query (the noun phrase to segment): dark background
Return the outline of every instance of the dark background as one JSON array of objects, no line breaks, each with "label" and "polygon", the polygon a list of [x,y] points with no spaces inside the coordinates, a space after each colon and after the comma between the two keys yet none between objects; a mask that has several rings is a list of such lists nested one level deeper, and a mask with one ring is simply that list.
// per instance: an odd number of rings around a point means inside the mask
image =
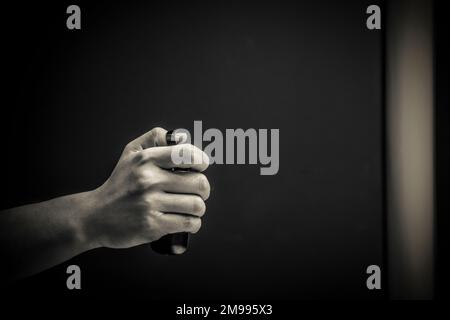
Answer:
[{"label": "dark background", "polygon": [[435,286],[437,299],[448,299],[450,295],[448,288],[450,287],[450,275],[449,277],[450,263],[449,255],[450,249],[449,223],[450,203],[450,172],[449,168],[450,158],[450,129],[449,125],[450,115],[450,107],[449,90],[450,86],[449,75],[449,66],[450,48],[448,44],[449,19],[444,12],[448,12],[448,2],[443,0],[434,1],[434,9],[435,75],[434,79],[435,83],[435,146],[436,153],[435,162],[436,196],[435,194],[436,208],[435,239],[437,244],[435,252],[436,256],[435,267],[436,275]]},{"label": "dark background", "polygon": [[[155,126],[191,128],[194,120],[202,120],[204,128],[280,128],[280,172],[274,176],[260,176],[257,165],[214,165],[206,172],[213,188],[201,232],[192,238],[190,251],[181,257],[158,256],[147,245],[125,250],[101,249],[85,253],[63,264],[12,285],[10,294],[49,296],[126,297],[198,299],[245,298],[380,298],[385,293],[366,289],[366,267],[374,263],[383,267],[382,161],[382,32],[366,30],[366,7],[376,1],[306,1],[297,3],[284,1],[235,2],[231,1],[161,1],[156,3],[122,2],[77,2],[82,12],[82,29],[74,32],[66,28],[66,8],[73,2],[49,3],[5,4],[2,8],[3,91],[2,116],[0,122],[2,142],[2,209],[96,188],[107,179],[126,143]],[[66,266],[76,264],[81,267],[83,289],[77,292],[66,290]]]}]

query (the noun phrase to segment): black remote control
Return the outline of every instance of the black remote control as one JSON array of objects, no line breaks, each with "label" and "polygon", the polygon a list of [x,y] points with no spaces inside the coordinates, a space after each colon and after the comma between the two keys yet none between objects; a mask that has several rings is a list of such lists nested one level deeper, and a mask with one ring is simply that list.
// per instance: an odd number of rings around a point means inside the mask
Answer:
[{"label": "black remote control", "polygon": [[[188,247],[189,237],[189,233],[185,232],[180,233],[168,234],[153,242],[151,244],[152,249],[156,252],[161,254],[172,255],[176,255],[184,253]],[[167,145],[173,145],[177,144],[174,134],[172,129],[166,133],[166,141]],[[176,170],[189,171],[184,169],[172,169]]]}]

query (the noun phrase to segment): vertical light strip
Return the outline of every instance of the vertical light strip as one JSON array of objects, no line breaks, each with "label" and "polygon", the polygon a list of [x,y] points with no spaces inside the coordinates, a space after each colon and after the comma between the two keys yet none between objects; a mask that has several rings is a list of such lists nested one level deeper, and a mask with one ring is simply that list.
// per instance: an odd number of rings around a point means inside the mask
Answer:
[{"label": "vertical light strip", "polygon": [[422,0],[388,1],[386,32],[386,106],[387,152],[387,222],[388,244],[389,284],[390,297],[396,299],[428,299],[433,297],[433,247],[434,198],[433,157],[433,42],[432,1]]}]

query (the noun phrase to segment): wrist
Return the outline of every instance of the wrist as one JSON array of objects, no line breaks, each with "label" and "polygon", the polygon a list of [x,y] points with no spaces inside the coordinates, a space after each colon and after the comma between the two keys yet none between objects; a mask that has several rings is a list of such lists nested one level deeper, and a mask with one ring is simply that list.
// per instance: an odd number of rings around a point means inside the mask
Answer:
[{"label": "wrist", "polygon": [[79,211],[74,215],[76,220],[74,224],[77,241],[82,249],[83,252],[86,251],[101,247],[101,243],[98,239],[98,233],[94,231],[97,229],[92,224],[96,221],[95,217],[101,209],[101,203],[99,193],[100,195],[99,189],[94,189],[94,190],[85,192],[78,194]]}]

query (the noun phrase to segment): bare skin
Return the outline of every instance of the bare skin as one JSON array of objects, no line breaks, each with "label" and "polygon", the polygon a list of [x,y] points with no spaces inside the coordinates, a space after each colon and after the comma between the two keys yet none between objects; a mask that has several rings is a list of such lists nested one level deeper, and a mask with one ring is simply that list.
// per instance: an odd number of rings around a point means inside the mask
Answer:
[{"label": "bare skin", "polygon": [[[32,204],[10,209],[0,212],[0,241],[2,248],[2,260],[10,262],[7,271],[14,279],[34,274],[65,261],[83,252],[100,247],[119,248],[127,248],[154,241],[167,234],[182,232],[197,233],[201,226],[201,218],[206,211],[205,200],[209,197],[210,186],[206,176],[202,173],[208,166],[208,157],[203,151],[189,144],[167,146],[165,136],[167,131],[161,128],[155,128],[129,143],[125,148],[114,170],[106,182],[95,190],[66,196],[40,203]],[[201,163],[180,165],[197,172],[178,173],[167,169],[181,166],[173,164],[171,156],[174,147],[181,152],[188,152],[198,159],[202,159]]]}]

